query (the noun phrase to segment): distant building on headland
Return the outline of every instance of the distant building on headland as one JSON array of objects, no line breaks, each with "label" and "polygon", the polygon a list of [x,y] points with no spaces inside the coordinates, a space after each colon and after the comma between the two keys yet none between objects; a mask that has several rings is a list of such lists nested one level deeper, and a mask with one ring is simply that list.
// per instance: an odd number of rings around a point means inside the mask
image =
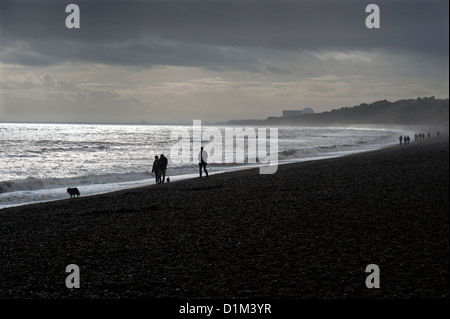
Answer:
[{"label": "distant building on headland", "polygon": [[308,107],[301,110],[283,110],[283,117],[295,117],[300,116],[306,114],[314,114],[314,110]]}]

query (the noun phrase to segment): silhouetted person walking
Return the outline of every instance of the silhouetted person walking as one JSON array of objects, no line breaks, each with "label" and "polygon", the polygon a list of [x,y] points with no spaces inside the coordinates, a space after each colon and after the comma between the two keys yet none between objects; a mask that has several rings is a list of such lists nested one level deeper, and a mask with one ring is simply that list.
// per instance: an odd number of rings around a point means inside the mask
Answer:
[{"label": "silhouetted person walking", "polygon": [[165,181],[166,170],[168,162],[167,158],[162,154],[161,155],[159,159],[159,165],[160,183],[164,183]]},{"label": "silhouetted person walking", "polygon": [[400,145],[402,145],[402,141],[403,139],[402,134],[399,138]]},{"label": "silhouetted person walking", "polygon": [[155,159],[153,163],[152,172],[153,173],[155,174],[155,178],[156,184],[159,184],[160,182],[159,163],[159,161],[158,156],[155,156]]},{"label": "silhouetted person walking", "polygon": [[206,151],[203,150],[203,147],[201,147],[201,150],[199,154],[199,169],[200,179],[202,176],[202,169],[204,170],[207,177],[208,177],[208,173],[206,167],[207,163],[207,159],[208,155]]}]

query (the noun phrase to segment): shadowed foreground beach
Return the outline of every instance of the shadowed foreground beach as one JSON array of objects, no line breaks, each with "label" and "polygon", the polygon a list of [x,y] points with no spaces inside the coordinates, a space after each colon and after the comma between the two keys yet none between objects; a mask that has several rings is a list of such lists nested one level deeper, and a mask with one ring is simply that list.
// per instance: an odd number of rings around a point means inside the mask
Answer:
[{"label": "shadowed foreground beach", "polygon": [[[213,298],[270,298],[274,299],[349,298],[403,299],[408,298],[449,298],[449,201],[448,140],[437,143],[414,143],[346,157],[280,166],[275,175],[260,175],[257,169],[235,172],[94,196],[77,198],[0,210],[0,298]],[[365,268],[370,264],[377,264],[380,270],[380,288],[367,289]],[[66,288],[66,267],[74,263],[80,268],[80,289]]]}]

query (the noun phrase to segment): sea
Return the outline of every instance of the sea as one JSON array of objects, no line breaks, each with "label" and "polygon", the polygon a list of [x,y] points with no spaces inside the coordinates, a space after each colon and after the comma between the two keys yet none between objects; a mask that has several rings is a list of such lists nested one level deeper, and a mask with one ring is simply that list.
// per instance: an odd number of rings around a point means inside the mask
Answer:
[{"label": "sea", "polygon": [[[109,124],[60,124],[38,123],[0,123],[0,209],[34,203],[65,199],[71,200],[66,188],[77,187],[83,197],[143,186],[159,187],[152,172],[152,166],[155,155],[163,154],[169,159],[166,174],[173,183],[179,180],[198,177],[198,162],[193,152],[194,146],[189,149],[192,161],[176,159],[171,154],[182,154],[183,148],[174,153],[182,141],[182,136],[175,138],[174,132],[188,132],[188,139],[184,145],[193,145],[194,129],[193,125]],[[379,149],[398,143],[400,134],[414,136],[413,128],[349,127],[284,127],[276,127],[278,144],[276,149],[270,149],[270,128],[264,128],[267,132],[267,148],[266,153],[276,151],[278,165],[290,163],[337,157]],[[225,141],[222,143],[224,155],[221,162],[217,156],[215,162],[210,162],[207,167],[210,175],[265,165],[260,161],[253,161],[251,152],[256,144],[253,137],[244,138],[244,160],[225,161]],[[257,129],[250,126],[204,125],[200,131],[208,130],[225,134],[226,130],[249,130],[257,133],[256,138],[262,137]],[[212,142],[212,137],[202,136],[201,144],[207,148]],[[236,141],[232,149],[228,148],[226,151],[236,153],[239,147]]]}]

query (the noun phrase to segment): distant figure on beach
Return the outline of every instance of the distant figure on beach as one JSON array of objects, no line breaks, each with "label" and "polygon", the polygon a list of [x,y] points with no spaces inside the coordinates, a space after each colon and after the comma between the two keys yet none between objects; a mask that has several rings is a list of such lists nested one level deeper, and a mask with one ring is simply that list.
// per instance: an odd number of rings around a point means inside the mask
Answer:
[{"label": "distant figure on beach", "polygon": [[401,146],[402,144],[403,137],[401,134],[399,138],[400,144]]},{"label": "distant figure on beach", "polygon": [[430,133],[428,131],[428,135],[427,133],[428,136],[428,140],[430,137]]},{"label": "distant figure on beach", "polygon": [[206,167],[207,163],[207,159],[208,155],[206,151],[205,152],[203,147],[201,147],[201,150],[199,154],[199,167],[200,179],[202,176],[202,167],[205,172],[205,173],[208,178],[208,173]]},{"label": "distant figure on beach", "polygon": [[438,130],[437,135],[438,140],[439,138],[440,132]]},{"label": "distant figure on beach", "polygon": [[159,169],[160,179],[160,183],[164,183],[165,181],[166,170],[168,162],[167,158],[162,154],[161,155],[159,159]]},{"label": "distant figure on beach", "polygon": [[159,163],[159,159],[158,156],[155,156],[155,159],[153,163],[152,172],[153,173],[155,174],[155,178],[156,184],[159,184],[160,182]]},{"label": "distant figure on beach", "polygon": [[405,138],[405,140],[407,143],[408,145],[410,141],[410,138],[408,134]]}]

